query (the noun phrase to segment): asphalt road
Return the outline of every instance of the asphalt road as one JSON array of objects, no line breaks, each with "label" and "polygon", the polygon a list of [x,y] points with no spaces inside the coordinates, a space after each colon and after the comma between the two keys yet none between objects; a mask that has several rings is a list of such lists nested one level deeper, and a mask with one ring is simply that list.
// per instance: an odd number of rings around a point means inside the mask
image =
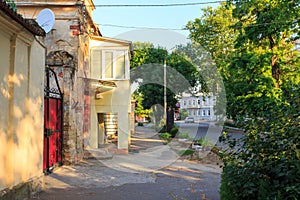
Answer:
[{"label": "asphalt road", "polygon": [[[219,142],[219,137],[221,136],[222,130],[223,127],[220,127],[216,126],[212,123],[208,122],[204,122],[186,123],[183,121],[177,121],[176,124],[178,125],[181,132],[187,131],[188,132],[190,137],[195,139],[195,140],[203,138],[208,138],[212,144],[220,147],[225,148],[228,146],[224,144]],[[241,131],[232,130],[228,130],[228,134],[232,139],[236,139],[237,140],[241,139],[244,135]]]}]

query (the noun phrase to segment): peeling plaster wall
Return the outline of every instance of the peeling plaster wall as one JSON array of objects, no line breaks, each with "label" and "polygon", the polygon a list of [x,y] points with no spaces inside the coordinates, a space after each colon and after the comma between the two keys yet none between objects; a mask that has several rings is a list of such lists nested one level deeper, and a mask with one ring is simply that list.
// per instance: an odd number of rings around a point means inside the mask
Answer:
[{"label": "peeling plaster wall", "polygon": [[[83,142],[85,115],[88,109],[85,105],[85,91],[89,89],[85,87],[84,77],[87,77],[88,71],[88,53],[86,45],[85,36],[79,36],[74,33],[78,30],[73,27],[78,25],[78,19],[61,20],[56,20],[54,30],[49,33],[46,38],[47,54],[47,64],[55,71],[59,78],[60,86],[64,94],[64,102],[63,143],[63,160],[64,164],[68,164],[75,163],[83,158]],[[61,11],[57,11],[54,15],[61,16]],[[56,55],[52,52],[61,52]],[[74,12],[70,12],[67,14],[71,14]],[[57,10],[53,9],[54,12]]]}]

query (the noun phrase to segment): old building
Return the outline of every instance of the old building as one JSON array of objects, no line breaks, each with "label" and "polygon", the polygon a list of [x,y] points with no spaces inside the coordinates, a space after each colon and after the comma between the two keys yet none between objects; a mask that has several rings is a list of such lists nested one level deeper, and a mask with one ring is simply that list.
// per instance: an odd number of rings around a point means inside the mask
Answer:
[{"label": "old building", "polygon": [[42,187],[43,174],[42,170],[43,164],[43,139],[44,129],[43,125],[44,119],[44,86],[45,54],[46,50],[43,42],[44,30],[34,21],[25,19],[19,15],[5,2],[1,0],[0,3],[0,92],[0,106],[1,110],[0,121],[0,199],[25,199],[29,194],[34,192]]},{"label": "old building", "polygon": [[17,194],[30,193],[42,185],[43,172],[47,174],[59,165],[75,163],[83,158],[84,151],[88,149],[96,149],[112,141],[116,144],[116,153],[127,153],[134,122],[130,93],[130,68],[129,61],[133,53],[131,42],[102,36],[97,25],[92,20],[92,12],[95,8],[92,0],[67,0],[27,1],[15,0],[17,12],[11,9],[5,2],[1,0],[0,21],[1,62],[0,87],[0,98],[2,110],[0,132],[0,197],[14,199],[14,188],[22,191]]},{"label": "old building", "polygon": [[[62,93],[59,98],[63,99],[62,134],[58,131],[55,141],[51,142],[51,138],[49,138],[51,145],[57,147],[58,151],[48,151],[48,157],[55,157],[56,161],[46,164],[46,170],[51,170],[52,167],[61,162],[68,164],[76,162],[82,159],[84,154],[84,150],[88,148],[98,148],[99,144],[107,142],[107,136],[117,136],[117,148],[126,152],[128,151],[129,140],[130,136],[130,93],[129,70],[129,63],[131,48],[131,43],[127,41],[103,37],[100,32],[98,27],[92,19],[92,13],[95,8],[92,0],[68,0],[26,1],[16,0],[18,11],[27,18],[39,19],[42,13],[46,10],[51,13],[49,16],[55,18],[53,25],[47,32],[45,40],[45,44],[47,48],[46,59],[46,65],[50,67],[56,74],[58,85]],[[52,110],[56,107],[50,105],[45,107]],[[109,131],[109,126],[114,128],[114,133]],[[49,18],[48,14],[42,18]],[[97,60],[91,63],[91,59]],[[49,133],[45,135],[50,137]],[[119,65],[123,67],[118,68]]]},{"label": "old building", "polygon": [[180,102],[180,109],[184,109],[188,112],[188,116],[192,116],[197,120],[215,120],[216,118],[215,114],[214,113],[214,108],[216,104],[216,99],[214,95],[209,95],[201,93],[198,94],[193,96],[192,95],[184,94],[181,99]]}]

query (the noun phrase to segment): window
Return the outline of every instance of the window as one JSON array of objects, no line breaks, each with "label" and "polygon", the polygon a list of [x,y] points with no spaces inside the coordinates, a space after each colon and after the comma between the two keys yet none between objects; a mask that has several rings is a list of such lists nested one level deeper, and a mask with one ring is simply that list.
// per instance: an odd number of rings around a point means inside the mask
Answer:
[{"label": "window", "polygon": [[[113,78],[113,52],[107,51],[105,51],[104,58],[105,58],[105,62],[104,67],[105,65],[104,72],[104,78]],[[103,72],[102,73],[103,75]]]},{"label": "window", "polygon": [[124,79],[125,77],[125,55],[123,51],[117,51],[116,54],[117,54],[116,57],[116,78],[119,79]]},{"label": "window", "polygon": [[102,52],[103,51],[96,49],[92,51],[91,58],[91,65],[92,63],[91,70],[91,78],[98,79],[102,79]]},{"label": "window", "polygon": [[198,100],[198,104],[199,106],[201,102],[199,98]]},{"label": "window", "polygon": [[93,49],[91,55],[91,78],[98,79],[129,79],[129,64],[128,51],[124,49],[125,50],[103,49]]},{"label": "window", "polygon": [[207,115],[210,116],[210,111],[209,109]]},{"label": "window", "polygon": [[186,106],[186,102],[187,101],[183,100],[183,105]]},{"label": "window", "polygon": [[202,110],[202,116],[205,116],[206,115],[205,110]]},{"label": "window", "polygon": [[196,101],[194,99],[193,101],[193,106],[197,105],[196,104]]}]

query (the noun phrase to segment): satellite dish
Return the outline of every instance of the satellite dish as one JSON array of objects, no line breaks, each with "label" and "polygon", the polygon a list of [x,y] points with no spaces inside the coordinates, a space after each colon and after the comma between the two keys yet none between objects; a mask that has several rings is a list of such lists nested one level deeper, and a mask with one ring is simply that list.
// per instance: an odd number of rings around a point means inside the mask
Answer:
[{"label": "satellite dish", "polygon": [[53,11],[47,8],[42,10],[41,10],[38,15],[36,19],[36,21],[39,25],[39,26],[43,28],[46,33],[50,32],[51,31],[53,26],[55,22],[55,17]]}]

